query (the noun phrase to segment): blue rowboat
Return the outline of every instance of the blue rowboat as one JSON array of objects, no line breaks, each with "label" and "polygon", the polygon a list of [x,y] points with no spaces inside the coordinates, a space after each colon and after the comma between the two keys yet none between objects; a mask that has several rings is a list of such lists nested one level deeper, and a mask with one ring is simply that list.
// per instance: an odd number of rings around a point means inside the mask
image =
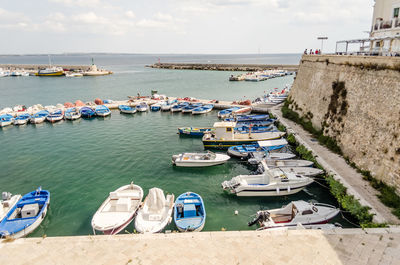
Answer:
[{"label": "blue rowboat", "polygon": [[31,116],[30,121],[31,123],[36,124],[44,122],[49,114],[51,114],[46,110],[42,110],[35,113],[35,114]]},{"label": "blue rowboat", "polygon": [[161,103],[158,103],[151,105],[150,109],[152,110],[150,111],[160,111],[161,109]]},{"label": "blue rowboat", "polygon": [[59,109],[55,111],[50,113],[46,118],[48,121],[52,123],[62,120],[64,116],[62,110]]},{"label": "blue rowboat", "polygon": [[81,115],[79,111],[76,107],[70,107],[72,108],[68,108],[65,112],[64,115],[65,119],[70,120],[76,120],[81,118]]},{"label": "blue rowboat", "polygon": [[224,119],[224,121],[230,121],[243,122],[260,121],[268,120],[269,119],[269,115],[267,114],[256,114],[252,115],[238,115],[234,117]]},{"label": "blue rowboat", "polygon": [[251,126],[249,125],[256,126],[267,126],[272,124],[277,120],[275,119],[268,119],[266,120],[245,121],[240,121],[236,123],[236,127],[245,126]]},{"label": "blue rowboat", "polygon": [[82,107],[80,110],[81,116],[85,118],[93,118],[96,114],[94,110],[92,108],[88,107]]},{"label": "blue rowboat", "polygon": [[14,125],[23,125],[27,124],[27,123],[29,120],[31,116],[29,114],[25,113],[23,114],[21,114],[17,116],[14,120]]},{"label": "blue rowboat", "polygon": [[203,105],[205,106],[198,107],[192,110],[192,114],[194,115],[199,114],[204,114],[212,111],[212,110],[214,106],[213,104],[206,104],[208,105]]},{"label": "blue rowboat", "polygon": [[12,124],[14,120],[14,117],[12,115],[8,114],[3,114],[5,115],[0,115],[0,127],[4,127]]},{"label": "blue rowboat", "polygon": [[109,108],[104,105],[98,105],[97,107],[96,105],[95,111],[96,115],[100,117],[105,117],[111,115],[111,112]]},{"label": "blue rowboat", "polygon": [[255,144],[245,145],[240,145],[229,147],[227,153],[231,156],[243,158],[241,157],[248,157],[249,153],[266,153],[273,150],[277,150],[282,148],[286,146],[288,143],[285,139],[277,139],[279,140],[260,141]]},{"label": "blue rowboat", "polygon": [[148,104],[145,102],[141,102],[136,106],[136,110],[140,112],[147,112],[149,108]]},{"label": "blue rowboat", "polygon": [[235,132],[241,133],[245,134],[250,132],[251,131],[253,133],[259,133],[271,131],[278,131],[276,127],[272,124],[268,126],[251,126],[245,125],[238,127],[236,125],[235,130]]},{"label": "blue rowboat", "polygon": [[121,113],[129,114],[133,114],[136,113],[136,108],[125,105],[119,105],[119,107],[118,107]]},{"label": "blue rowboat", "polygon": [[46,190],[42,190],[40,187],[36,190],[31,192],[24,195],[10,210],[0,224],[0,237],[4,238],[8,236],[14,238],[18,238],[23,237],[34,231],[38,227],[45,217],[47,212],[50,201],[50,192]]},{"label": "blue rowboat", "polygon": [[206,213],[203,200],[200,195],[193,192],[187,192],[182,194],[176,199],[174,209],[174,220],[177,227],[179,231],[184,232],[190,231],[194,231],[198,232],[202,230],[205,224],[206,217]]},{"label": "blue rowboat", "polygon": [[195,136],[202,136],[205,134],[203,133],[209,132],[213,129],[211,128],[204,128],[186,127],[177,128],[180,135]]},{"label": "blue rowboat", "polygon": [[191,104],[182,108],[182,113],[192,113],[192,110],[196,108],[200,107],[203,105],[200,103],[195,103]]},{"label": "blue rowboat", "polygon": [[189,106],[190,103],[186,102],[184,102],[174,105],[172,105],[170,109],[171,112],[177,112],[182,111],[183,108],[187,106]]},{"label": "blue rowboat", "polygon": [[224,118],[231,114],[232,112],[240,109],[240,107],[234,107],[226,109],[225,109],[218,112],[218,117],[220,118]]}]

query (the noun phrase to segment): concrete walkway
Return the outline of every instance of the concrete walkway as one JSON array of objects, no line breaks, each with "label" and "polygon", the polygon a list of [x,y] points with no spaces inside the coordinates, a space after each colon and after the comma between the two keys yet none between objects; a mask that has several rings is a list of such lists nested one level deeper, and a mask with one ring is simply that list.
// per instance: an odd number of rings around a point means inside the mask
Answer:
[{"label": "concrete walkway", "polygon": [[289,120],[282,117],[280,106],[275,106],[270,110],[273,115],[277,116],[284,126],[285,125],[289,133],[293,133],[299,143],[303,145],[310,150],[312,150],[317,160],[324,168],[329,173],[334,175],[335,179],[339,180],[347,189],[348,193],[352,195],[359,200],[362,205],[368,206],[372,209],[369,211],[375,214],[374,219],[375,222],[385,222],[391,224],[400,224],[400,220],[391,213],[391,209],[385,206],[377,197],[378,192],[370,185],[368,181],[364,180],[361,174],[347,164],[343,157],[332,152],[325,147],[319,144],[317,140],[313,138],[311,134],[306,131],[299,125]]},{"label": "concrete walkway", "polygon": [[88,236],[19,239],[9,243],[0,243],[0,264],[7,264],[143,264],[214,264],[283,264],[287,265],[316,264],[367,264],[398,265],[400,261],[400,227],[389,229],[339,229],[327,231],[315,230],[269,231],[217,232],[181,233],[146,235]]}]

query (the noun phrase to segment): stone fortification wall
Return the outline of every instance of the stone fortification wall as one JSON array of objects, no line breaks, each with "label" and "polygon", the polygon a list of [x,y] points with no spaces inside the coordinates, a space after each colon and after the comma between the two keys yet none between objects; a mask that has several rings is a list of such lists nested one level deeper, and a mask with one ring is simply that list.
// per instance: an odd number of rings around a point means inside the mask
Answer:
[{"label": "stone fortification wall", "polygon": [[373,176],[384,181],[390,185],[394,185],[400,192],[400,58],[386,57],[338,56],[317,56],[303,55],[298,73],[289,97],[290,108],[299,113],[303,117],[311,121],[314,127],[323,130],[324,135],[332,137],[336,140],[344,155],[362,169],[370,171]]}]

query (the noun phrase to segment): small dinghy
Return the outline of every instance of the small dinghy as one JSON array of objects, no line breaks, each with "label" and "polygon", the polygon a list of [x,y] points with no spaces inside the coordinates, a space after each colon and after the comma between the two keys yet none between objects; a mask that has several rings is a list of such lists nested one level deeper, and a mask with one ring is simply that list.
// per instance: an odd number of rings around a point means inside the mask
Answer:
[{"label": "small dinghy", "polygon": [[95,112],[92,108],[88,107],[82,107],[80,110],[81,116],[84,118],[91,118],[95,117],[96,113]]},{"label": "small dinghy", "polygon": [[51,122],[52,123],[58,122],[58,121],[62,120],[64,116],[61,110],[59,110],[61,109],[57,110],[53,112],[52,112],[46,117],[47,121]]},{"label": "small dinghy", "polygon": [[12,124],[13,124],[14,118],[12,115],[8,114],[3,114],[5,115],[0,115],[0,127],[3,127],[8,126]]},{"label": "small dinghy", "polygon": [[218,118],[223,119],[228,117],[233,111],[238,110],[241,108],[239,107],[234,107],[226,109],[225,109],[218,112]]},{"label": "small dinghy", "polygon": [[157,103],[152,105],[151,105],[150,109],[152,110],[150,111],[156,111],[154,112],[159,111],[161,110],[161,103]]},{"label": "small dinghy", "polygon": [[294,173],[294,174],[306,176],[311,177],[323,174],[324,171],[320,169],[311,167],[282,167],[281,170],[286,173]]},{"label": "small dinghy", "polygon": [[17,116],[14,120],[14,125],[23,125],[27,124],[31,116],[29,114],[25,113],[23,114],[21,114]]},{"label": "small dinghy", "polygon": [[191,104],[187,106],[183,107],[181,112],[184,113],[192,113],[192,110],[196,108],[200,107],[203,105],[200,103],[195,103]]},{"label": "small dinghy", "polygon": [[223,154],[218,154],[208,151],[205,153],[184,153],[177,155],[173,155],[172,158],[172,163],[177,166],[186,167],[200,167],[213,166],[223,164],[229,160],[231,158],[227,155]]},{"label": "small dinghy", "polygon": [[269,210],[258,211],[254,220],[251,221],[247,224],[250,226],[256,224],[260,225],[258,230],[262,230],[271,228],[284,227],[294,227],[299,224],[306,225],[310,225],[323,224],[327,223],[339,213],[341,210],[333,206],[327,204],[317,203],[311,203],[300,200],[301,201],[294,201],[285,206],[281,208]]},{"label": "small dinghy", "polygon": [[183,103],[174,104],[171,106],[170,111],[173,112],[178,112],[182,111],[182,110],[184,107],[189,106],[190,103],[186,102],[181,102]]},{"label": "small dinghy", "polygon": [[276,139],[278,140],[273,140],[259,141],[255,144],[247,145],[241,145],[229,147],[227,152],[230,156],[242,158],[248,157],[250,153],[257,153],[264,154],[269,151],[276,150],[280,149],[286,146],[289,143],[284,139]]},{"label": "small dinghy", "polygon": [[155,233],[160,232],[171,222],[172,218],[172,213],[175,199],[173,194],[165,197],[162,189],[156,188],[149,189],[149,193],[145,199],[142,207],[138,211],[137,215],[135,218],[135,228],[137,232],[142,233]]},{"label": "small dinghy", "polygon": [[193,231],[197,232],[201,231],[204,227],[206,218],[206,213],[203,200],[200,195],[192,192],[187,192],[182,194],[176,199],[174,209],[174,220],[177,227],[179,231],[184,232]]},{"label": "small dinghy", "polygon": [[35,114],[31,116],[30,121],[30,123],[35,124],[39,124],[44,122],[49,114],[51,114],[46,110],[42,110],[35,113]]},{"label": "small dinghy", "polygon": [[110,192],[109,196],[103,203],[93,216],[91,223],[94,234],[96,230],[108,235],[113,235],[118,233],[124,229],[133,219],[142,201],[143,195],[143,191],[141,187],[132,183],[131,184],[123,186],[112,192]]},{"label": "small dinghy", "polygon": [[109,108],[104,105],[98,105],[97,107],[96,105],[95,111],[96,115],[100,117],[105,117],[111,115],[111,112]]},{"label": "small dinghy", "polygon": [[209,104],[199,107],[193,109],[192,112],[193,115],[203,114],[211,112],[214,107],[214,105],[212,104]]},{"label": "small dinghy", "polygon": [[0,209],[0,223],[8,213],[16,204],[21,198],[21,195],[13,195],[9,192],[3,192],[2,195],[2,199]]},{"label": "small dinghy", "polygon": [[237,196],[284,196],[294,194],[300,191],[313,182],[313,179],[300,175],[285,172],[280,169],[268,169],[264,161],[258,166],[257,175],[240,175],[235,177],[228,181],[225,181],[221,183],[222,188],[229,191]]},{"label": "small dinghy", "polygon": [[81,114],[78,110],[77,108],[73,107],[72,108],[68,108],[65,112],[64,117],[65,115],[65,119],[70,120],[76,120],[81,118]]},{"label": "small dinghy", "polygon": [[118,107],[121,113],[129,114],[133,114],[137,112],[136,108],[125,105],[119,105],[119,107]]},{"label": "small dinghy", "polygon": [[3,237],[19,238],[23,237],[34,231],[41,223],[45,217],[47,212],[50,201],[50,192],[46,190],[42,190],[40,187],[36,190],[26,194],[11,208],[3,219],[0,224],[0,237],[5,238]]},{"label": "small dinghy", "polygon": [[313,164],[313,162],[306,160],[282,160],[270,159],[266,159],[266,163],[269,168],[274,168],[293,167],[311,167]]},{"label": "small dinghy", "polygon": [[136,110],[139,112],[147,112],[149,109],[149,107],[147,103],[145,102],[141,102],[136,106]]},{"label": "small dinghy", "polygon": [[204,128],[186,127],[180,127],[182,128],[178,128],[178,132],[180,135],[197,136],[202,136],[205,134],[203,133],[211,132],[212,128],[208,127],[209,128]]}]

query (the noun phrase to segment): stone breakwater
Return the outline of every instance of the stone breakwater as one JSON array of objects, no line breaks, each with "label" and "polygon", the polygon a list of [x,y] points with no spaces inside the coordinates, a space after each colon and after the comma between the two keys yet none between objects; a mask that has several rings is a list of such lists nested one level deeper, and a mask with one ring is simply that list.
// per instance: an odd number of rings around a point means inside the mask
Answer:
[{"label": "stone breakwater", "polygon": [[395,187],[400,191],[400,66],[400,58],[390,57],[336,56],[314,56],[306,55],[302,57],[298,73],[289,96],[290,108],[298,113],[307,120],[311,121],[314,127],[323,130],[324,135],[329,136],[336,140],[344,156],[347,157],[361,169],[370,171],[373,176]]},{"label": "stone breakwater", "polygon": [[293,71],[297,71],[299,66],[297,65],[289,65],[267,64],[261,64],[263,65],[257,64],[206,64],[184,63],[156,63],[151,65],[147,65],[146,67],[163,69],[187,70],[203,70],[226,71],[246,71],[250,72],[266,70],[271,69],[275,69]]}]

